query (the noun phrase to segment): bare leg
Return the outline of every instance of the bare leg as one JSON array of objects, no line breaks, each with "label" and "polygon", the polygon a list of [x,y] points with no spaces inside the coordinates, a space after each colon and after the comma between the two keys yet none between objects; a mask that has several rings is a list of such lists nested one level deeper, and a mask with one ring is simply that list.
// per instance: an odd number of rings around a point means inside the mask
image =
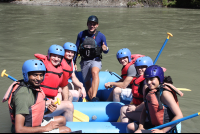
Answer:
[{"label": "bare leg", "polygon": [[92,85],[88,92],[88,95],[91,100],[93,97],[96,97],[98,89],[99,83],[99,73],[100,69],[97,67],[93,67],[91,71],[92,71]]},{"label": "bare leg", "polygon": [[73,90],[69,90],[69,96],[68,100],[72,102],[73,100],[73,95],[71,91]]},{"label": "bare leg", "polygon": [[[78,94],[80,94],[79,91],[75,90],[69,90],[69,93],[72,94],[72,102],[78,102],[79,98],[80,95]],[[71,97],[70,100],[71,102]]]},{"label": "bare leg", "polygon": [[89,95],[89,90],[91,86],[91,81],[89,79],[86,83],[85,81],[85,87],[87,95],[88,97]]},{"label": "bare leg", "polygon": [[135,127],[134,123],[129,123],[127,126],[127,133],[134,133],[135,131]]},{"label": "bare leg", "polygon": [[57,105],[57,109],[52,113],[46,115],[49,117],[57,116],[63,114],[63,115],[66,119],[67,122],[73,121],[73,117],[74,107],[72,103],[73,102],[67,101],[61,101],[61,104],[59,105]]},{"label": "bare leg", "polygon": [[110,94],[107,100],[108,101],[113,101],[113,93],[114,89],[113,89]]},{"label": "bare leg", "polygon": [[113,96],[113,101],[116,102],[120,102],[120,97],[122,90],[121,88],[117,87],[115,89],[114,87]]},{"label": "bare leg", "polygon": [[122,106],[120,110],[120,118],[121,122],[126,122],[127,123],[131,121],[139,121],[140,117],[140,115],[142,111],[135,111],[136,107],[135,105],[131,105],[131,112],[128,107],[130,106],[128,105],[124,105],[126,106]]}]

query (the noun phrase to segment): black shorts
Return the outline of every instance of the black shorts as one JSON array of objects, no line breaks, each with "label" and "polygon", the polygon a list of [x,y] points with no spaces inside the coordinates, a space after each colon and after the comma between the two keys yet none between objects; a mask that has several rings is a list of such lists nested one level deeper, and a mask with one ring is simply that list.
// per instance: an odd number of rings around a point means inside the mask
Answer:
[{"label": "black shorts", "polygon": [[[143,134],[144,133],[151,133],[151,130],[147,130],[156,126],[153,125],[149,122],[145,122],[144,127],[146,130],[141,130]],[[136,131],[139,127],[139,122],[134,122],[135,129]]]}]

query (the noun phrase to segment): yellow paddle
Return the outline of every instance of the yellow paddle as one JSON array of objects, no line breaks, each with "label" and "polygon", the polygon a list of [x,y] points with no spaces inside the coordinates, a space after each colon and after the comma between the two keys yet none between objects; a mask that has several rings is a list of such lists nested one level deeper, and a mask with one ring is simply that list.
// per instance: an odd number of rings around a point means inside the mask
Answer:
[{"label": "yellow paddle", "polygon": [[1,74],[1,77],[5,76],[4,75],[11,79],[11,80],[16,81],[18,80],[14,78],[6,73],[6,70],[4,69]]},{"label": "yellow paddle", "polygon": [[57,102],[59,106],[61,102],[59,98],[57,98],[57,101],[53,104],[57,104]]},{"label": "yellow paddle", "polygon": [[185,88],[177,88],[178,90],[185,91],[192,91],[192,90]]}]

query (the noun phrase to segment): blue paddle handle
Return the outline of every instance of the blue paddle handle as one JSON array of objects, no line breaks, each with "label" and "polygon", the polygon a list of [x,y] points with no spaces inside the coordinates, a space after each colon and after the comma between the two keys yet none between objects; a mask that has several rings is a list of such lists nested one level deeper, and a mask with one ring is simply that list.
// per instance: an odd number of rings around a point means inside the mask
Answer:
[{"label": "blue paddle handle", "polygon": [[156,129],[159,129],[173,125],[180,122],[194,117],[199,116],[200,113],[197,113],[190,115],[177,120],[169,122],[165,124],[158,126],[155,127],[148,130]]},{"label": "blue paddle handle", "polygon": [[154,63],[154,66],[157,61],[165,46],[169,39],[167,38],[164,43],[159,52],[156,58],[156,60],[155,58],[153,65]]},{"label": "blue paddle handle", "polygon": [[8,79],[9,78],[14,81],[16,81],[18,80],[12,77],[13,76],[8,75]]}]

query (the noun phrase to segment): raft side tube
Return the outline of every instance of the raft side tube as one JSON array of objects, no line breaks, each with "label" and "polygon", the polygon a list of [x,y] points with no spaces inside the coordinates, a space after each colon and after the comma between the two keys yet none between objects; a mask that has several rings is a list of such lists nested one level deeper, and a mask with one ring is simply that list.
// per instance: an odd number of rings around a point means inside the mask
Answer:
[{"label": "raft side tube", "polygon": [[74,108],[74,109],[79,111],[88,116],[89,116],[89,122],[117,122],[118,119],[120,115],[120,110],[121,108],[124,104],[120,102],[73,102]]},{"label": "raft side tube", "polygon": [[67,122],[66,125],[68,127],[73,131],[82,130],[82,133],[126,133],[126,128],[128,124],[129,123],[115,122]]}]

